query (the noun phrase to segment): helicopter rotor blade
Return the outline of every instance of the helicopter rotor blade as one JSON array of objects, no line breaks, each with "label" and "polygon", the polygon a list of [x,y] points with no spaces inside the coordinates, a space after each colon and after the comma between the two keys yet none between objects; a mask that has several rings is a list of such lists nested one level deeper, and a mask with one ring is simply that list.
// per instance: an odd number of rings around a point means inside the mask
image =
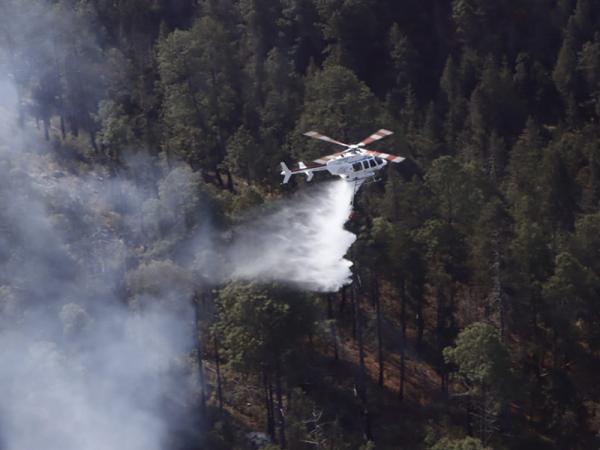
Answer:
[{"label": "helicopter rotor blade", "polygon": [[310,131],[304,133],[305,136],[321,140],[339,145],[346,147],[350,147],[350,145],[340,142],[329,137],[321,134],[315,131]]},{"label": "helicopter rotor blade", "polygon": [[363,140],[358,145],[362,146],[367,145],[377,140],[381,139],[390,135],[394,133],[393,132],[385,129],[381,129],[379,130]]},{"label": "helicopter rotor blade", "polygon": [[391,162],[398,163],[399,163],[405,160],[406,158],[399,156],[391,154],[376,151],[367,149],[364,149],[366,152],[372,155]]}]

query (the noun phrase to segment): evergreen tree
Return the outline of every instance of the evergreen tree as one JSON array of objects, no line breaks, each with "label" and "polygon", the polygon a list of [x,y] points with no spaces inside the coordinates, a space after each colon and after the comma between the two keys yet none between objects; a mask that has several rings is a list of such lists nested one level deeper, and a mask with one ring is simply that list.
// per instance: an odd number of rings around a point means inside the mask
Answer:
[{"label": "evergreen tree", "polygon": [[447,362],[455,365],[467,392],[475,401],[471,414],[476,424],[477,435],[483,443],[489,443],[492,437],[498,430],[498,416],[501,411],[502,403],[508,401],[511,390],[512,377],[509,354],[495,328],[483,323],[475,323],[465,328],[458,336],[455,347],[444,348],[444,357]]},{"label": "evergreen tree", "polygon": [[598,116],[600,112],[599,101],[600,97],[600,34],[597,33],[594,38],[594,41],[589,41],[584,44],[580,53],[579,51],[577,68],[581,73],[586,85],[586,96],[590,98],[586,103],[592,102],[594,108],[588,108],[588,111]]},{"label": "evergreen tree", "polygon": [[220,291],[216,326],[222,337],[226,356],[230,365],[245,373],[258,377],[265,390],[265,407],[267,419],[267,431],[275,440],[275,427],[279,430],[278,439],[281,446],[285,447],[285,414],[283,399],[284,381],[293,377],[294,361],[301,361],[303,338],[310,334],[313,323],[311,304],[301,295],[285,292],[280,289],[271,289],[245,284],[231,284]]},{"label": "evergreen tree", "polygon": [[298,155],[307,159],[315,159],[322,155],[322,145],[316,142],[308,142],[301,134],[307,131],[316,129],[328,135],[335,136],[343,142],[353,142],[366,136],[373,131],[374,127],[382,113],[379,103],[375,97],[365,84],[359,81],[350,70],[338,65],[326,65],[323,69],[307,79],[303,110],[297,123],[292,141],[299,148],[304,148]]},{"label": "evergreen tree", "polygon": [[196,168],[203,168],[215,171],[220,181],[219,167],[225,156],[225,148],[228,137],[234,133],[238,123],[237,112],[240,108],[240,72],[236,60],[231,37],[221,24],[210,17],[203,17],[197,21],[189,31],[176,30],[159,43],[158,63],[163,93],[163,112],[165,124],[165,136],[164,145],[167,153],[183,157]]},{"label": "evergreen tree", "polygon": [[435,445],[431,447],[431,450],[489,450],[491,447],[486,447],[482,444],[480,440],[472,437],[467,437],[463,439],[458,439],[444,438],[440,439]]},{"label": "evergreen tree", "polygon": [[565,31],[563,42],[557,57],[556,64],[552,73],[552,78],[557,90],[561,95],[566,106],[567,116],[569,123],[573,123],[577,115],[577,107],[576,103],[577,87],[578,82],[576,70],[577,62],[577,53],[578,49],[571,20]]}]

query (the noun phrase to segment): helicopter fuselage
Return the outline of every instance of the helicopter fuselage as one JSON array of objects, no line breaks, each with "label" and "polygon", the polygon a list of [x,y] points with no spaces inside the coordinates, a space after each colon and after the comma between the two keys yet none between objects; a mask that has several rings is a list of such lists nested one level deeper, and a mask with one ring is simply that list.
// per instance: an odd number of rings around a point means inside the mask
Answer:
[{"label": "helicopter fuselage", "polygon": [[387,161],[359,151],[355,154],[345,155],[341,155],[327,162],[327,169],[332,175],[336,175],[349,182],[375,177],[377,172],[387,165]]},{"label": "helicopter fuselage", "polygon": [[298,174],[305,174],[309,183],[313,178],[314,172],[327,171],[332,175],[338,176],[349,182],[356,182],[358,186],[369,179],[376,179],[377,172],[386,166],[388,162],[400,163],[406,158],[365,148],[369,144],[392,134],[389,130],[381,129],[356,144],[349,145],[331,138],[315,131],[304,132],[306,136],[338,145],[347,148],[343,151],[324,156],[314,160],[308,165],[300,161],[297,169],[289,169],[285,162],[281,162],[281,174],[284,178],[282,184],[287,184],[292,176]]}]

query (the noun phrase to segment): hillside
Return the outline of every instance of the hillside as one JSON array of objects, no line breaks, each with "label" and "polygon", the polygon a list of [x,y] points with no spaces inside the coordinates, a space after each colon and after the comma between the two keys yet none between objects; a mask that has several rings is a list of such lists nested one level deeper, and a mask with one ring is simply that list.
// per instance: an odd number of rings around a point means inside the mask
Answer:
[{"label": "hillside", "polygon": [[[591,449],[600,445],[600,307],[600,4],[591,0],[51,0],[0,0],[0,352],[0,449],[96,450],[289,449]],[[340,148],[302,135],[312,129],[345,142],[358,142],[382,127],[395,133],[371,148],[405,157],[404,163],[387,165],[379,182],[365,184],[353,199],[349,187],[322,172],[309,184],[301,176],[282,186],[279,163],[308,162]]]}]

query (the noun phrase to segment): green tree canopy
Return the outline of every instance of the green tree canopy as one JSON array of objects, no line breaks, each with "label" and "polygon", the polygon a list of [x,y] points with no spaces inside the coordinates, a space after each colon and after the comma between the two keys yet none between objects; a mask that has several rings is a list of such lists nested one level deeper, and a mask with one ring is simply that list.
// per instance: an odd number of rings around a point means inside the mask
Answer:
[{"label": "green tree canopy", "polygon": [[220,291],[216,326],[223,338],[223,343],[229,360],[233,366],[248,373],[265,370],[269,372],[276,370],[277,366],[282,369],[302,352],[301,346],[304,336],[310,333],[313,325],[312,308],[308,299],[303,295],[281,289],[245,283],[231,283]]},{"label": "green tree canopy", "polygon": [[[301,134],[310,130],[317,130],[343,142],[349,143],[357,141],[367,136],[377,129],[379,117],[381,117],[382,111],[380,104],[366,85],[359,80],[349,69],[336,65],[326,65],[322,70],[317,72],[306,80],[306,88],[303,111],[298,121],[292,140],[299,148],[304,148],[298,154],[308,159],[315,159],[324,154],[322,143],[309,141]],[[338,152],[341,148],[330,148]]]},{"label": "green tree canopy", "polygon": [[474,323],[459,333],[454,347],[448,347],[443,351],[446,362],[457,366],[458,372],[470,392],[478,394],[485,390],[492,390],[505,393],[511,381],[511,365],[508,350],[501,340],[498,332],[493,326],[483,323]]}]

